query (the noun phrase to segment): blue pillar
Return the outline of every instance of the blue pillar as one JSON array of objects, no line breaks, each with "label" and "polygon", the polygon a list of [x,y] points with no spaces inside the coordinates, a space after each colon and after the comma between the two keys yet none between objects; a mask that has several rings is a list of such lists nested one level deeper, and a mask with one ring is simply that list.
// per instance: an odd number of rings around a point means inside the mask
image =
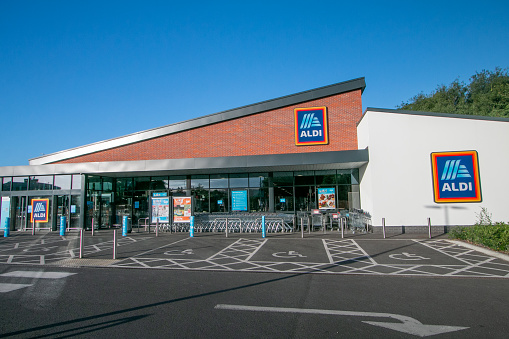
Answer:
[{"label": "blue pillar", "polygon": [[66,224],[66,218],[65,216],[61,216],[60,219],[60,236],[65,236]]},{"label": "blue pillar", "polygon": [[128,216],[123,216],[122,225],[122,236],[127,236],[128,226]]},{"label": "blue pillar", "polygon": [[192,216],[190,218],[190,237],[194,237],[194,218],[196,217]]},{"label": "blue pillar", "polygon": [[265,216],[262,216],[262,238],[265,238],[266,236],[266,231]]},{"label": "blue pillar", "polygon": [[8,217],[5,219],[6,223],[5,221],[4,232],[4,237],[9,237],[10,233],[10,218]]}]

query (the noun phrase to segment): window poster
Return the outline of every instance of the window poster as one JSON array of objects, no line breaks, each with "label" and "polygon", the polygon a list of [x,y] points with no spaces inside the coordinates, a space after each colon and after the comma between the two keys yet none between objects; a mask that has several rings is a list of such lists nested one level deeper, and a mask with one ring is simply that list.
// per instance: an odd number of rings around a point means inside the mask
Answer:
[{"label": "window poster", "polygon": [[319,188],[317,189],[318,193],[318,205],[320,210],[329,209],[334,209],[336,208],[335,199],[335,188]]},{"label": "window poster", "polygon": [[232,211],[247,211],[247,192],[246,190],[243,190],[239,191],[233,191],[231,192],[232,196]]},{"label": "window poster", "polygon": [[157,223],[155,222],[164,223],[169,223],[169,198],[167,197],[152,197],[152,206],[151,223]]},{"label": "window poster", "polygon": [[173,223],[190,223],[190,218],[192,214],[192,197],[173,197]]}]

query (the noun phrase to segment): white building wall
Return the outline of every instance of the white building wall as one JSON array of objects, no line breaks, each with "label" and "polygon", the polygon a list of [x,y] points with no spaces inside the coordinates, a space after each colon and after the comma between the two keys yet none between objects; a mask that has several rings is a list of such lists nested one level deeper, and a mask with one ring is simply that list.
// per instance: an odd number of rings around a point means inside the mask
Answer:
[{"label": "white building wall", "polygon": [[[509,222],[509,120],[499,121],[457,118],[437,115],[413,114],[384,110],[368,109],[358,126],[358,149],[369,148],[369,163],[360,170],[360,181],[361,207],[371,213],[373,225],[381,225],[382,218],[386,218],[386,225],[426,225],[429,216],[433,225],[470,225],[475,223],[482,206],[492,213],[492,220]],[[432,174],[430,154],[433,152],[474,150],[478,151],[482,199],[482,203],[435,203],[433,195]]]}]

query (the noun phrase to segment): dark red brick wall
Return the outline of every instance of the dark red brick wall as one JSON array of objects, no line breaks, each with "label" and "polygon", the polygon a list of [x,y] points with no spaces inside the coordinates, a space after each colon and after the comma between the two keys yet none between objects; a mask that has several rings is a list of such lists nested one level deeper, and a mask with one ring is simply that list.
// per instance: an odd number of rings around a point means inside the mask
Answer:
[{"label": "dark red brick wall", "polygon": [[[64,163],[122,161],[215,157],[316,152],[351,150],[357,150],[357,138],[356,125],[362,115],[361,89],[337,95],[275,110],[261,113],[164,136],[98,152],[57,162]],[[294,108],[326,106],[328,110],[329,136],[329,145],[301,146],[295,146],[294,117]]]}]

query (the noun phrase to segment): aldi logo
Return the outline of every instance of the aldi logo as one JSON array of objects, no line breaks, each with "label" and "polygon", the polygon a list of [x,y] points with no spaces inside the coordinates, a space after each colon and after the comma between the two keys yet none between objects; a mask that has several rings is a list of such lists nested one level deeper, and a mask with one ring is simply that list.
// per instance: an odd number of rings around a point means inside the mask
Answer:
[{"label": "aldi logo", "polygon": [[49,199],[32,199],[32,209],[31,222],[48,222],[49,208]]},{"label": "aldi logo", "polygon": [[434,196],[434,201],[438,203],[475,202],[482,202],[478,161],[478,156],[476,151],[460,151],[458,152],[437,152],[431,153],[431,159],[433,176]]},{"label": "aldi logo", "polygon": [[312,107],[310,108],[297,108],[294,110],[295,122],[295,143],[297,146],[302,145],[317,145],[328,144],[327,107]]}]

